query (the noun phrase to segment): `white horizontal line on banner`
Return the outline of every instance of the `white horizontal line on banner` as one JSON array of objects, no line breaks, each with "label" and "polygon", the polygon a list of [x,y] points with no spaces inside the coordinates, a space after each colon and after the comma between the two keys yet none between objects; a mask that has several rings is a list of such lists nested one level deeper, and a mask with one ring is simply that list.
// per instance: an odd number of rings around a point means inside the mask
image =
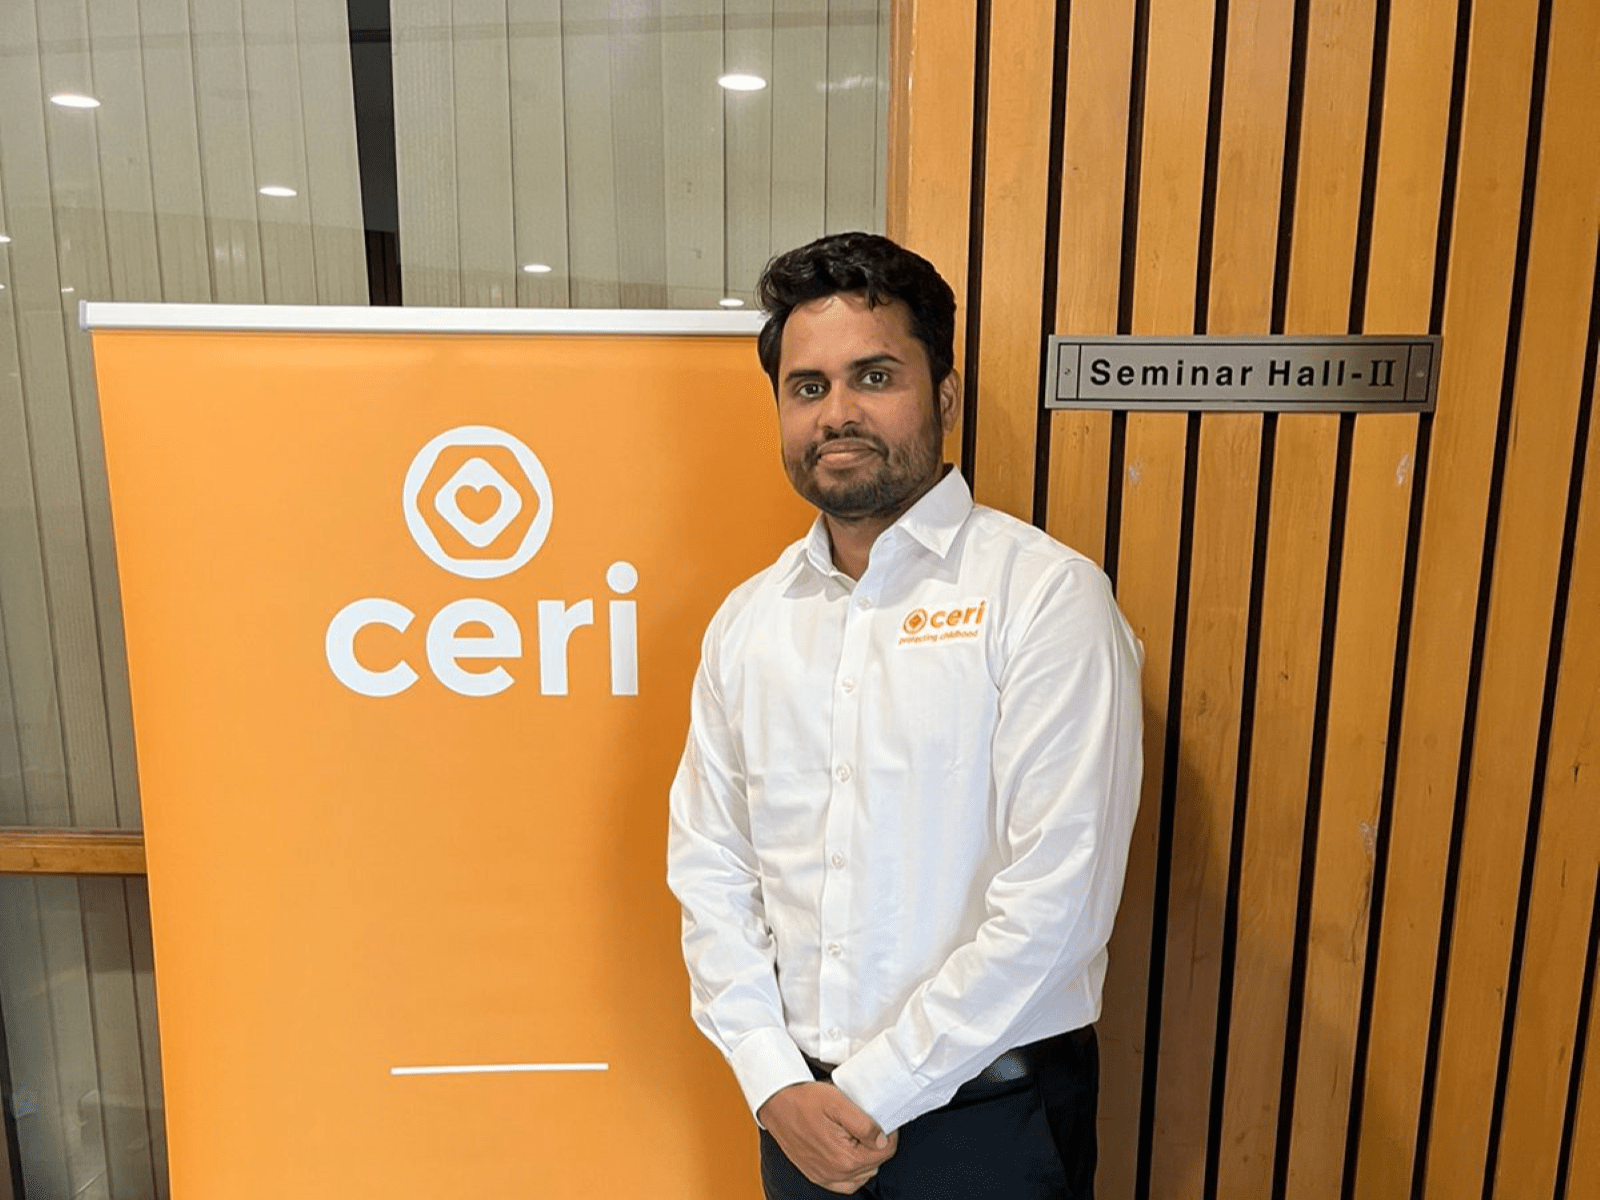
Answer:
[{"label": "white horizontal line on banner", "polygon": [[247,332],[441,333],[476,334],[521,333],[704,335],[741,336],[757,334],[765,317],[759,312],[681,310],[474,308],[92,302],[80,302],[80,327],[89,330],[130,329],[169,329]]},{"label": "white horizontal line on banner", "polygon": [[408,1076],[537,1072],[592,1072],[609,1070],[609,1063],[577,1062],[571,1063],[472,1064],[466,1065],[392,1067],[390,1073],[395,1076]]}]

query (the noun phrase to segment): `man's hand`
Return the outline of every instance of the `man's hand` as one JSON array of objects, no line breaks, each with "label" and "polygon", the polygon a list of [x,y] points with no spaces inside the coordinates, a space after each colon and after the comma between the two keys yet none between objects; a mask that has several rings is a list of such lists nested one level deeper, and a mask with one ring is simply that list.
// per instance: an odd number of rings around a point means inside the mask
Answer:
[{"label": "man's hand", "polygon": [[833,1084],[816,1082],[791,1085],[774,1094],[761,1107],[756,1116],[790,1160],[813,1183],[837,1194],[851,1194],[860,1189],[897,1150],[897,1134],[884,1135],[871,1118]]}]

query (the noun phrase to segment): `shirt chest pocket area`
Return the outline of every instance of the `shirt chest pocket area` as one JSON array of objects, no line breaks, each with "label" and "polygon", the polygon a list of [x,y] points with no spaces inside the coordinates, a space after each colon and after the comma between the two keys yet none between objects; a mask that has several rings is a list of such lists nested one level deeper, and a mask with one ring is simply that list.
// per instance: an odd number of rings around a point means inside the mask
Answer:
[{"label": "shirt chest pocket area", "polygon": [[988,762],[998,707],[998,694],[987,668],[981,639],[899,647],[882,662],[879,686],[882,702],[873,706],[862,731],[864,752],[889,769],[899,766],[920,777],[929,772],[963,771]]}]

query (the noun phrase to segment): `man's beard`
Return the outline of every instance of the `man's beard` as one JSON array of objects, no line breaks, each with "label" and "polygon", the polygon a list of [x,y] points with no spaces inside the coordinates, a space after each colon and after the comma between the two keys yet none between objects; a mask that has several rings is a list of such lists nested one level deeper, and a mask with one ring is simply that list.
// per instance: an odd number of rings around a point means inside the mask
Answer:
[{"label": "man's beard", "polygon": [[[942,461],[942,441],[937,424],[930,423],[922,439],[893,451],[882,439],[847,425],[832,438],[808,447],[801,463],[785,457],[785,468],[798,495],[828,516],[844,521],[898,516],[938,478],[938,469]],[[819,454],[828,441],[846,438],[870,444],[880,457],[880,462],[863,464],[844,478],[824,484],[817,470]]]}]

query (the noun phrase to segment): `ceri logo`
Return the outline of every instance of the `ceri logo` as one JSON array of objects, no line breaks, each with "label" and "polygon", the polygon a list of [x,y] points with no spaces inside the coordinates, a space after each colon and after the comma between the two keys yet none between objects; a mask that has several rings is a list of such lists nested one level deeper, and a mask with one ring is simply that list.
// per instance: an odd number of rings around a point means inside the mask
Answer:
[{"label": "ceri logo", "polygon": [[977,639],[986,613],[986,599],[974,599],[954,607],[927,609],[922,607],[914,608],[903,618],[900,628],[899,646],[932,644]]},{"label": "ceri logo", "polygon": [[525,565],[538,551],[549,532],[552,518],[552,493],[549,478],[540,460],[521,440],[489,426],[467,426],[447,431],[432,439],[413,459],[404,482],[403,500],[406,523],[417,544],[434,563],[457,575],[480,579],[501,577]]},{"label": "ceri logo", "polygon": [[[431,562],[456,576],[476,580],[496,579],[518,571],[534,558],[550,533],[554,509],[553,486],[543,464],[524,442],[501,429],[476,425],[453,428],[431,439],[414,457],[405,473],[401,500],[405,525],[416,545]],[[523,619],[536,621],[538,684],[541,695],[563,696],[569,693],[569,648],[575,634],[596,624],[593,599],[535,599],[521,617],[494,601],[469,595],[446,604],[428,620],[421,656],[434,680],[456,695],[479,697],[497,695],[518,681],[514,669],[524,655]],[[378,626],[406,634],[418,615],[398,599],[371,595],[345,605],[332,619],[325,634],[325,655],[334,677],[352,692],[371,697],[391,697],[412,688],[422,676],[406,654],[390,652],[386,661],[373,661],[363,632]],[[637,614],[633,600],[611,598],[606,608],[611,695],[638,695]],[[631,562],[611,562],[604,579],[614,598],[629,595],[639,582]]]}]

